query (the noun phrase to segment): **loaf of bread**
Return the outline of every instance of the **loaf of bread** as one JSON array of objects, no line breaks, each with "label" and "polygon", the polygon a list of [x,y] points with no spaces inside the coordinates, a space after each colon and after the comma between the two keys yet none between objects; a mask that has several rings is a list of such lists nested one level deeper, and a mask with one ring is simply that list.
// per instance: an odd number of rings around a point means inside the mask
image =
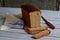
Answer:
[{"label": "loaf of bread", "polygon": [[48,31],[48,28],[44,26],[43,28],[40,24],[41,22],[41,13],[40,9],[35,6],[35,5],[30,4],[26,4],[21,6],[22,14],[22,18],[24,21],[24,29],[27,33],[32,34],[33,34],[32,38],[36,38],[35,39],[43,37],[49,35],[51,33],[49,29]]},{"label": "loaf of bread", "polygon": [[50,30],[45,30],[43,31],[38,33],[32,36],[32,38],[33,38],[37,39],[42,37],[47,36],[50,34]]},{"label": "loaf of bread", "polygon": [[40,25],[41,17],[41,13],[40,9],[39,9],[34,5],[30,4],[26,4],[21,6],[22,14],[22,18],[24,21],[24,25],[28,26],[29,27],[39,27]]}]

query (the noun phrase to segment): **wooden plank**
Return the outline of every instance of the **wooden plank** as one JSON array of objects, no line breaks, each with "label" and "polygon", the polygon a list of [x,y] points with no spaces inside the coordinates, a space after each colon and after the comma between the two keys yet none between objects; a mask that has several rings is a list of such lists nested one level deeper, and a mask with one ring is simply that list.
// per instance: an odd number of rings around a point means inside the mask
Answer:
[{"label": "wooden plank", "polygon": [[[48,21],[51,23],[56,27],[54,28],[59,28],[60,30],[60,22],[58,21]],[[47,26],[44,21],[41,21],[41,25]]]},{"label": "wooden plank", "polygon": [[12,38],[4,37],[0,37],[1,40],[22,40],[24,39],[20,39]]},{"label": "wooden plank", "polygon": [[[0,38],[3,37],[4,39],[9,39],[9,38],[18,40],[16,39],[24,39],[22,40],[26,39],[27,40],[27,38],[28,36],[28,39],[35,40],[30,37],[33,36],[26,33],[24,33],[24,31],[20,29],[20,33],[19,30],[15,30],[17,29],[13,30],[5,31],[0,31]],[[53,29],[55,30],[50,30],[52,31],[50,35],[48,36],[43,37],[43,38],[37,40],[52,40],[50,39],[55,40],[56,40],[60,39],[60,34],[59,36],[60,32],[57,30],[60,30],[60,29]],[[5,37],[6,37],[7,38],[5,38]]]},{"label": "wooden plank", "polygon": [[[15,39],[24,39],[22,40],[26,39],[27,40],[27,36],[28,38],[29,39],[33,39],[29,37],[31,37],[32,36],[26,33],[25,35],[24,30],[22,34],[21,32],[22,30],[19,32],[15,31],[17,32],[13,32],[12,30],[10,31],[0,31],[0,37],[4,37],[5,39],[5,36],[7,40],[8,38]],[[18,31],[19,31],[19,30],[18,29]]]},{"label": "wooden plank", "polygon": [[[47,11],[45,10],[45,12],[43,12],[43,16],[50,22],[56,26],[56,29],[53,30],[49,29],[49,30],[51,30],[51,34],[49,36],[45,36],[45,37],[38,39],[37,40],[60,40],[60,32],[59,31],[60,30],[60,27],[59,26],[60,26],[60,16],[59,15],[60,15],[60,12],[59,11],[58,12],[57,11],[55,12],[55,11]],[[21,40],[36,40],[31,38],[32,35],[27,34],[24,30],[21,29],[11,29],[11,30],[0,31],[0,38],[1,40],[20,40],[21,39]],[[8,11],[14,13],[15,12],[15,13],[17,13],[17,11],[14,11],[14,12],[12,10],[17,10],[13,8],[13,9],[11,8],[11,9],[8,9]],[[42,21],[42,25],[48,26],[44,23],[44,21]],[[6,13],[7,12],[7,9],[3,9],[3,10],[1,10],[0,12],[4,10],[6,10],[6,12],[3,12],[3,13]],[[17,9],[19,11],[18,13],[21,12]],[[55,13],[53,14],[53,13]],[[11,11],[10,11],[11,10]],[[46,14],[45,13],[46,13]]]},{"label": "wooden plank", "polygon": [[60,38],[50,37],[45,37],[41,38],[36,40],[60,40]]},{"label": "wooden plank", "polygon": [[[59,19],[60,15],[59,17],[60,13],[60,11],[47,11],[49,10],[45,11],[47,10],[42,10],[42,14],[44,17],[45,18],[50,22],[57,28],[60,28],[59,25],[60,27],[60,17]],[[45,15],[45,13],[46,13],[46,14]],[[53,13],[55,14],[52,14]]]},{"label": "wooden plank", "polygon": [[59,31],[60,29],[53,29],[55,30],[51,30],[51,34],[49,36],[60,38],[60,32]]}]

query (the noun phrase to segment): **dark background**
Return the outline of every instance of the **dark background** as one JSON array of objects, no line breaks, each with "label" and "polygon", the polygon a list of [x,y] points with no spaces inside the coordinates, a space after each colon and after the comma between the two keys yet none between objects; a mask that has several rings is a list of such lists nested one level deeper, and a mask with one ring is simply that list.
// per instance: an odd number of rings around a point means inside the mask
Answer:
[{"label": "dark background", "polygon": [[48,10],[56,10],[56,0],[0,0],[0,6],[9,7],[19,7],[23,4],[31,3],[35,5],[41,9]]}]

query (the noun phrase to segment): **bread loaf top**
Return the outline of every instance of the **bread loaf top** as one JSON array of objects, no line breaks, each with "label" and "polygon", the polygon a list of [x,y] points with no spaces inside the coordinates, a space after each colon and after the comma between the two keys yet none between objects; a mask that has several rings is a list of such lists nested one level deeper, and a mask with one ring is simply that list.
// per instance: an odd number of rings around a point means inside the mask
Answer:
[{"label": "bread loaf top", "polygon": [[34,5],[30,4],[25,4],[27,5],[23,5],[20,7],[29,13],[30,12],[36,11],[40,11],[41,10]]}]

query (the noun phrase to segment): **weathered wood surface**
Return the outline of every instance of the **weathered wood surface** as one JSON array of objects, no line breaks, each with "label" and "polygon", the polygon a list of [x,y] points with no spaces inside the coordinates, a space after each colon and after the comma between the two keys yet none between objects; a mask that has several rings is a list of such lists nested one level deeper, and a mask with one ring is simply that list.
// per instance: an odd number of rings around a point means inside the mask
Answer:
[{"label": "weathered wood surface", "polygon": [[[60,11],[56,11],[44,10],[40,10],[42,11],[42,15],[56,27],[54,30],[49,29],[51,30],[51,34],[48,36],[38,39],[35,40],[60,40]],[[11,30],[6,30],[4,31],[0,30],[0,40],[34,40],[36,39],[32,39],[31,36],[33,36],[28,34],[22,29],[9,29]],[[3,9],[4,12],[2,13],[7,12],[7,10],[10,12],[15,13],[19,12],[18,13],[20,12],[20,8],[0,8],[0,14],[1,14]],[[41,23],[44,25],[46,25],[42,19]],[[13,10],[13,11],[12,12],[12,10]]]}]

